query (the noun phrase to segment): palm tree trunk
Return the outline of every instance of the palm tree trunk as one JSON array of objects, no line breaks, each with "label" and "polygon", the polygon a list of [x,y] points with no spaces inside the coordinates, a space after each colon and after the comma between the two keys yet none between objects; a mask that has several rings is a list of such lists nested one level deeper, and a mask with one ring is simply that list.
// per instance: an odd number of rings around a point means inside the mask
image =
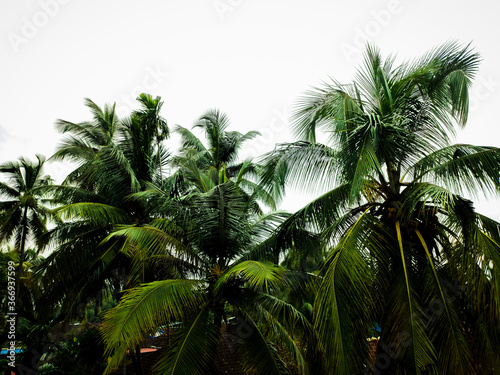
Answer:
[{"label": "palm tree trunk", "polygon": [[161,162],[159,148],[159,144],[160,142],[157,138],[157,162],[159,167],[160,179],[160,185],[163,181],[163,175]]},{"label": "palm tree trunk", "polygon": [[[15,286],[15,305],[17,310],[19,304],[19,299],[21,279],[23,274],[24,255],[25,251],[25,245],[27,233],[27,212],[28,208],[26,205],[24,208],[22,223],[21,226],[22,233],[21,238],[19,260],[18,271],[16,275]],[[15,325],[17,328],[19,321],[19,315],[15,315]]]},{"label": "palm tree trunk", "polygon": [[25,250],[25,245],[27,233],[27,213],[28,207],[25,205],[24,209],[21,227],[22,232],[21,237],[20,250],[19,259],[18,272],[16,276],[16,280],[15,295],[16,306],[18,305],[18,301],[20,289],[20,284],[23,271],[24,256]]},{"label": "palm tree trunk", "polygon": [[140,350],[142,349],[138,345],[135,349],[130,351],[132,361],[135,372],[138,375],[142,375],[142,366]]},{"label": "palm tree trunk", "polygon": [[[214,324],[217,328],[217,331],[219,336],[219,340],[220,340],[222,324],[223,314],[223,307],[222,307],[218,304],[219,305],[214,308]],[[217,357],[215,358],[214,358],[211,364],[210,368],[211,372],[210,374],[216,374],[218,373],[217,368]]]}]

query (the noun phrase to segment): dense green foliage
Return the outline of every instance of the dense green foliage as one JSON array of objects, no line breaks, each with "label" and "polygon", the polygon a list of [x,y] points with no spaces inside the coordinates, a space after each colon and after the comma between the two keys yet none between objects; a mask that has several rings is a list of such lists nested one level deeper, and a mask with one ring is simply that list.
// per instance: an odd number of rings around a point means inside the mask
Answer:
[{"label": "dense green foliage", "polygon": [[[353,84],[343,85],[335,81],[308,93],[301,101],[295,115],[294,129],[302,141],[279,145],[275,151],[264,158],[268,168],[264,181],[279,197],[285,180],[312,189],[319,184],[334,187],[294,215],[295,219],[319,231],[328,245],[329,253],[322,267],[314,307],[314,325],[331,373],[346,374],[361,373],[368,365],[374,373],[405,374],[457,374],[490,373],[499,368],[499,353],[500,281],[496,265],[500,260],[498,223],[476,213],[472,203],[460,194],[498,193],[500,148],[451,143],[455,124],[464,125],[467,119],[468,92],[480,58],[468,48],[451,43],[435,49],[421,59],[394,67],[392,56],[384,61],[376,48],[368,47],[364,63]],[[376,323],[381,327],[381,336],[374,365],[367,364],[366,327]],[[327,144],[316,142],[317,134],[320,129]]]},{"label": "dense green foliage", "polygon": [[[128,364],[139,374],[144,370],[140,348],[149,345],[158,331],[166,338],[153,371],[162,374],[215,374],[223,372],[227,355],[238,358],[231,371],[252,374],[456,374],[491,374],[500,369],[500,274],[500,224],[475,212],[470,196],[499,194],[500,148],[453,143],[454,129],[467,123],[469,92],[480,58],[468,47],[448,42],[419,59],[395,66],[393,56],[384,60],[377,49],[368,45],[365,61],[351,85],[334,81],[309,91],[299,102],[291,123],[299,141],[280,145],[258,160],[240,160],[237,153],[259,132],[233,132],[227,115],[215,108],[201,115],[191,130],[177,125],[173,131],[181,136],[181,147],[173,153],[164,146],[172,131],[161,114],[162,100],[143,93],[138,97],[138,109],[125,118],[117,117],[114,106],[100,107],[86,98],[92,120],[78,123],[58,119],[55,126],[64,136],[50,162],[70,162],[74,169],[59,186],[43,175],[44,157],[33,163],[24,159],[0,165],[0,241],[13,249],[0,255],[2,265],[10,259],[16,263],[16,310],[20,317],[17,341],[24,349],[20,364],[47,374],[116,373]],[[275,211],[288,185],[310,192],[331,189],[295,213]],[[91,320],[101,327],[67,335],[70,322],[84,327]],[[381,335],[372,353],[366,340],[374,334]],[[38,255],[49,245],[51,250],[45,259]],[[7,295],[1,294],[1,305],[5,307]]]}]

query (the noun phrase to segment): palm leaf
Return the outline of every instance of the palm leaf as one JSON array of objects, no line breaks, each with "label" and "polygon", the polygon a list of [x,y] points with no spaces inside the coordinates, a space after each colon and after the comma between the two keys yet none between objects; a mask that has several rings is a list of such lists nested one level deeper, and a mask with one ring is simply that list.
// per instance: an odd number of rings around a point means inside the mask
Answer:
[{"label": "palm leaf", "polygon": [[106,355],[112,355],[113,357],[106,370],[106,375],[114,370],[122,361],[124,353],[123,348],[134,348],[143,342],[144,335],[153,332],[159,327],[173,321],[182,321],[193,313],[204,300],[204,296],[198,288],[199,282],[190,280],[162,280],[142,285],[129,291],[122,299],[117,307],[105,313],[105,320],[102,326],[102,332],[106,345]]},{"label": "palm leaf", "polygon": [[396,220],[396,233],[400,251],[402,266],[406,288],[407,296],[407,300],[406,304],[408,308],[411,331],[411,336],[412,340],[410,345],[412,350],[411,356],[414,362],[414,371],[418,374],[425,373],[425,370],[435,362],[435,350],[430,339],[426,333],[425,328],[420,321],[416,319],[418,306],[410,282],[410,278],[407,265],[406,264],[406,256],[401,233],[400,222]]},{"label": "palm leaf", "polygon": [[200,312],[196,314],[193,320],[189,320],[184,323],[184,327],[177,332],[173,343],[168,352],[156,364],[154,368],[154,372],[159,374],[182,375],[192,375],[197,374],[202,375],[210,373],[215,367],[214,359],[216,358],[220,335],[220,331],[217,326],[213,323],[213,316],[210,312],[209,305],[205,303]]},{"label": "palm leaf", "polygon": [[367,238],[366,230],[369,228],[366,211],[348,231],[333,251],[329,254],[321,271],[322,278],[316,296],[314,304],[314,326],[318,333],[323,352],[328,354],[326,359],[330,372],[338,374],[352,374],[361,372],[364,358],[362,341],[365,333],[362,322],[366,322],[372,305],[370,285],[371,273],[364,259],[358,251],[360,242]]},{"label": "palm leaf", "polygon": [[446,292],[445,288],[442,284],[434,263],[434,261],[426,242],[423,236],[417,228],[416,233],[425,251],[432,273],[435,283],[439,292],[437,299],[431,301],[434,305],[439,301],[444,310],[443,316],[431,317],[436,320],[436,331],[434,334],[442,344],[438,348],[439,374],[469,374],[473,372],[471,364],[470,351],[457,313],[453,308],[452,300]]},{"label": "palm leaf", "polygon": [[244,358],[243,365],[245,373],[270,374],[282,375],[289,373],[279,355],[277,350],[269,341],[258,327],[251,317],[249,312],[238,306],[247,325],[248,331],[242,338],[244,345]]},{"label": "palm leaf", "polygon": [[275,151],[264,155],[260,162],[264,165],[263,170],[261,183],[272,192],[273,195],[277,200],[281,198],[284,192],[284,187],[286,183],[290,182],[293,187],[304,187],[308,189],[312,192],[317,192],[333,185],[336,180],[337,172],[337,154],[330,148],[321,144],[304,142],[297,142],[288,144],[280,144]]},{"label": "palm leaf", "polygon": [[63,219],[68,219],[81,218],[89,221],[96,225],[106,226],[112,224],[125,223],[131,220],[130,216],[122,209],[112,206],[100,203],[81,202],[68,205],[55,209],[54,213],[59,215]]},{"label": "palm leaf", "polygon": [[217,291],[221,289],[228,281],[236,277],[240,277],[247,282],[250,288],[268,293],[270,289],[277,289],[282,284],[284,269],[269,263],[248,260],[234,265],[230,268],[221,276],[216,284],[215,289]]},{"label": "palm leaf", "polygon": [[428,155],[417,163],[413,168],[416,180],[432,180],[433,183],[448,187],[461,194],[473,194],[480,192],[486,195],[489,193],[496,193],[499,185],[498,178],[500,171],[500,149],[491,147],[482,147],[463,144],[459,144],[444,148]]}]

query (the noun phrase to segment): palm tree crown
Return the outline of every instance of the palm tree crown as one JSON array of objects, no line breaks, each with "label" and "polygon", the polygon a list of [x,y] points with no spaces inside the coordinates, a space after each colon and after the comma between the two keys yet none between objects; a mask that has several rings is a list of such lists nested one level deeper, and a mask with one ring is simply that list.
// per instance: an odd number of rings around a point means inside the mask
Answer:
[{"label": "palm tree crown", "polygon": [[48,192],[50,192],[51,178],[43,173],[45,158],[37,154],[37,162],[33,163],[21,157],[17,162],[9,162],[0,166],[0,173],[7,178],[8,182],[0,182],[0,195],[6,199],[0,202],[0,243],[14,240],[14,249],[19,252],[19,259],[18,272],[16,278],[16,299],[20,289],[20,280],[22,276],[25,251],[27,244],[38,245],[40,250],[43,245],[41,241],[47,230],[46,226],[48,217],[52,214],[46,204],[50,201]]},{"label": "palm tree crown", "polygon": [[193,128],[202,128],[208,144],[205,146],[202,141],[186,128],[179,126],[175,130],[181,134],[183,143],[181,155],[173,159],[179,173],[173,177],[177,182],[179,178],[187,182],[186,187],[201,192],[206,192],[218,185],[232,181],[240,187],[241,193],[247,196],[247,202],[257,213],[263,213],[257,202],[263,203],[272,209],[276,208],[274,199],[259,185],[254,181],[258,178],[260,166],[251,160],[238,161],[238,152],[246,141],[252,139],[261,134],[255,131],[250,131],[244,134],[234,131],[227,130],[230,123],[227,114],[215,109],[208,111],[199,118]]},{"label": "palm tree crown", "polygon": [[[334,187],[294,215],[296,222],[320,230],[331,251],[321,270],[321,278],[314,308],[314,319],[331,372],[342,374],[362,373],[366,347],[363,342],[369,327],[378,324],[382,330],[377,359],[384,358],[388,361],[364,364],[365,369],[377,373],[382,369],[388,373],[455,374],[488,373],[489,369],[498,367],[498,341],[492,336],[498,334],[499,300],[499,276],[497,268],[500,260],[498,224],[474,211],[472,202],[462,197],[462,193],[494,193],[498,185],[500,149],[451,143],[455,124],[464,125],[467,119],[469,89],[479,61],[478,55],[454,43],[449,43],[433,50],[420,59],[394,67],[392,56],[384,61],[376,48],[368,46],[363,67],[357,74],[354,84],[343,85],[335,81],[310,92],[301,100],[294,116],[294,130],[304,141],[282,145],[264,158],[268,168],[264,182],[280,194],[286,180],[312,189],[319,184]],[[329,146],[316,142],[318,130],[322,130]],[[428,317],[429,305],[440,305],[440,312]],[[489,333],[483,329],[491,324],[495,328]],[[490,307],[487,312],[481,308],[485,302]]]},{"label": "palm tree crown", "polygon": [[[154,202],[153,219],[149,224],[121,227],[108,237],[108,242],[125,239],[122,251],[131,254],[135,272],[140,273],[155,263],[172,270],[170,277],[149,282],[129,290],[118,306],[107,314],[103,330],[108,353],[113,356],[107,371],[112,371],[123,359],[127,349],[135,348],[142,343],[144,335],[162,327],[167,329],[173,322],[179,326],[168,349],[156,366],[157,373],[186,374],[216,373],[227,337],[223,337],[223,331],[236,328],[235,321],[248,326],[252,334],[239,336],[243,360],[241,371],[274,374],[286,373],[286,365],[274,346],[278,343],[299,366],[302,372],[307,371],[303,353],[292,338],[294,332],[298,337],[311,329],[308,321],[291,305],[276,297],[277,290],[288,282],[285,270],[272,264],[251,257],[267,241],[274,243],[272,236],[273,223],[280,223],[287,215],[273,212],[263,217],[254,204],[259,185],[246,185],[242,176],[249,171],[250,162],[234,164],[240,144],[256,133],[226,132],[227,118],[218,111],[209,111],[197,124],[204,129],[209,143],[208,148],[187,129],[179,128],[184,140],[183,154],[175,160],[179,169],[174,179],[183,183],[182,194],[172,195],[151,184],[148,190],[135,194],[137,198]],[[271,329],[275,334],[265,335]]]},{"label": "palm tree crown", "polygon": [[123,275],[130,265],[128,258],[115,248],[100,246],[101,241],[112,231],[113,225],[146,222],[150,219],[148,205],[143,202],[129,199],[129,195],[145,188],[146,184],[161,180],[161,166],[165,164],[168,154],[162,143],[169,133],[166,121],[160,114],[163,102],[146,94],[141,94],[138,99],[140,107],[127,118],[122,120],[117,117],[114,105],[101,108],[89,99],[84,102],[91,112],[92,121],[77,123],[58,119],[56,126],[66,136],[51,159],[58,160],[69,160],[76,164],[76,168],[67,177],[63,186],[59,187],[56,197],[62,205],[56,210],[65,220],[50,232],[48,237],[58,246],[38,270],[39,277],[43,277],[46,283],[48,303],[63,303],[62,309],[68,318],[77,315],[83,304],[102,295],[104,289],[118,294],[124,286],[134,281],[123,279]]}]

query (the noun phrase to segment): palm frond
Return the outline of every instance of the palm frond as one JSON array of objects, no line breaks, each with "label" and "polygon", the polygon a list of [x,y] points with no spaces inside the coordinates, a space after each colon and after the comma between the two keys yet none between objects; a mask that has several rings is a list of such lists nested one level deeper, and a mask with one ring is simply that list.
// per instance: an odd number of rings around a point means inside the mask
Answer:
[{"label": "palm frond", "polygon": [[255,372],[261,374],[274,374],[281,375],[289,373],[276,348],[272,345],[259,328],[246,310],[239,306],[241,314],[248,327],[248,332],[242,337],[244,344],[244,348],[245,352],[243,365],[245,373],[250,373]]},{"label": "palm frond", "polygon": [[102,326],[102,332],[106,345],[106,355],[112,355],[113,359],[105,370],[109,373],[122,362],[124,353],[123,348],[134,348],[142,343],[144,339],[144,335],[153,332],[158,328],[170,322],[182,321],[192,314],[204,300],[204,296],[198,288],[199,282],[188,280],[163,280],[142,285],[129,291],[115,308],[108,311],[105,315],[105,320]]},{"label": "palm frond", "polygon": [[321,272],[322,277],[318,289],[314,305],[314,326],[318,333],[321,347],[323,352],[328,354],[326,359],[330,372],[339,374],[361,373],[365,350],[363,342],[365,332],[363,326],[363,322],[369,321],[369,315],[373,302],[371,298],[371,284],[372,274],[365,260],[357,250],[361,242],[368,238],[366,231],[370,228],[366,211],[349,230],[336,247],[328,256]]},{"label": "palm frond", "polygon": [[333,186],[337,176],[337,153],[330,148],[320,144],[305,142],[297,142],[288,144],[280,144],[274,151],[264,155],[260,161],[263,166],[263,170],[261,182],[265,188],[269,188],[276,200],[281,199],[284,193],[284,188],[285,184],[289,184],[293,187],[303,187],[312,192],[316,192]]},{"label": "palm frond", "polygon": [[[275,298],[267,304],[261,299],[258,300],[265,303],[257,305],[255,309],[262,321],[261,323],[266,325],[268,329],[266,337],[282,349],[286,351],[287,355],[297,367],[299,374],[309,374],[310,372],[304,354],[298,346],[298,342],[307,343],[307,335],[312,335],[312,325],[297,311],[291,306]],[[302,330],[307,331],[304,335]],[[270,307],[270,311],[265,307]]]},{"label": "palm frond", "polygon": [[[102,242],[106,242],[114,240],[118,238],[125,238],[126,240],[123,245],[123,250],[126,250],[129,243],[134,246],[138,246],[147,250],[150,255],[170,254],[174,253],[196,259],[198,258],[195,252],[176,237],[168,233],[163,230],[152,225],[133,225],[129,226],[117,226],[115,230]],[[158,221],[154,224],[158,225]]]},{"label": "palm frond", "polygon": [[82,202],[80,203],[75,203],[60,207],[54,210],[54,213],[58,215],[63,219],[72,219],[76,218],[85,219],[97,225],[108,225],[126,223],[131,221],[130,215],[123,210],[119,208],[101,203],[87,202]]},{"label": "palm frond", "polygon": [[[437,287],[438,295],[429,303],[438,304],[443,307],[444,311],[442,314],[435,314],[431,316],[430,323],[436,328],[435,337],[443,344],[435,346],[439,349],[437,353],[437,361],[440,368],[438,373],[443,374],[447,373],[452,374],[470,374],[473,370],[471,364],[470,352],[458,314],[455,310],[450,297],[446,291],[445,285],[442,282],[435,266],[435,261],[432,255],[423,236],[417,228],[416,233],[426,254],[433,277],[433,282]],[[432,319],[436,320],[436,324],[432,324]],[[428,330],[432,332],[432,327]]]},{"label": "palm frond", "polygon": [[486,195],[497,192],[499,186],[500,164],[500,149],[492,147],[484,147],[461,144],[457,144],[437,151],[428,155],[413,166],[414,179],[418,180],[431,181],[436,184],[452,189],[460,194],[472,194],[477,195],[478,191]]},{"label": "palm frond", "polygon": [[169,350],[156,364],[154,368],[155,373],[178,375],[186,375],[197,374],[202,375],[210,373],[215,367],[214,360],[216,357],[220,336],[220,331],[213,321],[213,316],[210,312],[209,305],[205,304],[193,319],[189,319],[177,333]]},{"label": "palm frond", "polygon": [[181,134],[183,141],[183,146],[181,146],[185,149],[193,149],[197,151],[202,151],[206,150],[206,149],[202,142],[189,130],[183,127],[179,126],[175,127],[175,132]]},{"label": "palm frond", "polygon": [[9,198],[18,198],[20,194],[19,191],[14,188],[3,182],[0,182],[0,195]]},{"label": "palm frond", "polygon": [[356,91],[351,89],[348,85],[343,85],[332,79],[332,83],[326,84],[321,88],[315,88],[309,91],[299,100],[296,110],[292,116],[292,129],[294,133],[299,139],[308,141],[312,143],[316,143],[316,130],[322,128],[327,131],[346,130],[352,128],[352,123],[359,115],[363,113],[362,104],[356,99]]},{"label": "palm frond", "polygon": [[412,288],[409,273],[409,268],[406,263],[406,259],[408,256],[405,252],[401,233],[400,222],[396,220],[396,233],[400,251],[402,267],[407,295],[407,300],[404,305],[408,306],[408,316],[410,321],[409,325],[411,328],[411,341],[410,345],[412,351],[410,355],[414,362],[414,370],[416,374],[423,374],[428,367],[433,365],[435,360],[435,349],[430,339],[427,334],[422,322],[416,319],[418,308],[419,306]]},{"label": "palm frond", "polygon": [[269,289],[278,289],[283,280],[284,269],[273,264],[249,260],[236,264],[230,268],[221,276],[216,284],[215,289],[217,291],[223,288],[228,281],[237,277],[241,277],[244,281],[248,282],[248,286],[254,290],[269,293]]}]

